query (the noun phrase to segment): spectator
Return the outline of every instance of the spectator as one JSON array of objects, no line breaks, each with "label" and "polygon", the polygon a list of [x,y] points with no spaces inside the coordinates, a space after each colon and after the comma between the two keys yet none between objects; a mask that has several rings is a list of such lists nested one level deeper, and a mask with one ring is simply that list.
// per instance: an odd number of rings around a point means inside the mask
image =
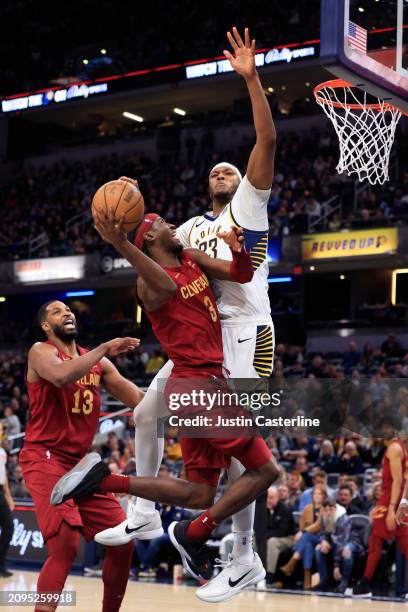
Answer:
[{"label": "spectator", "polygon": [[155,350],[154,355],[150,357],[146,365],[146,374],[155,374],[161,369],[165,362],[163,355],[162,355],[160,350]]},{"label": "spectator", "polygon": [[343,485],[339,490],[337,500],[340,505],[345,508],[347,515],[360,514],[366,514],[366,505],[361,505],[353,500],[353,493],[351,487],[347,485]]},{"label": "spectator", "polygon": [[340,458],[340,471],[349,474],[361,474],[363,471],[363,464],[358,452],[356,444],[352,440],[346,443],[343,453]]},{"label": "spectator", "polygon": [[343,366],[347,372],[352,369],[356,367],[359,363],[361,358],[361,353],[357,349],[357,345],[355,341],[349,341],[349,349],[343,353]]},{"label": "spectator", "polygon": [[294,510],[293,509],[290,503],[290,494],[288,486],[286,484],[282,484],[278,486],[279,498],[279,500],[287,506],[292,510]]},{"label": "spectator", "polygon": [[314,489],[317,485],[323,486],[328,496],[334,496],[334,491],[328,486],[327,481],[327,474],[323,471],[319,469],[316,469],[312,477],[312,486],[304,491],[300,497],[299,502],[299,510],[301,511],[308,505],[312,504],[312,497]]},{"label": "spectator", "polygon": [[303,510],[300,519],[300,529],[294,536],[295,541],[294,552],[291,558],[286,565],[283,566],[279,569],[287,576],[291,576],[299,560],[303,559],[304,575],[304,590],[309,590],[311,586],[311,571],[314,555],[314,548],[319,541],[319,533],[321,526],[321,515],[322,505],[327,496],[327,491],[322,485],[317,485],[313,488],[312,503],[307,505]]},{"label": "spectator", "polygon": [[334,449],[333,443],[329,440],[324,440],[321,445],[321,449],[318,457],[316,461],[316,465],[322,470],[328,474],[333,473],[339,472],[339,459]]},{"label": "spectator", "polygon": [[9,481],[10,491],[13,498],[29,499],[31,496],[25,484],[25,483],[20,465],[16,465],[13,469],[12,474]]},{"label": "spectator", "polygon": [[366,343],[363,348],[363,353],[361,359],[362,366],[363,366],[366,372],[368,372],[375,362],[374,349],[371,343]]},{"label": "spectator", "polygon": [[382,343],[381,348],[382,353],[387,357],[400,357],[402,352],[400,344],[398,343],[394,334],[390,334],[387,339]]},{"label": "spectator", "polygon": [[360,493],[358,477],[354,475],[349,475],[345,481],[345,485],[351,489],[352,493],[352,498],[354,507],[360,509],[359,513],[364,514],[368,514],[368,506],[366,498]]},{"label": "spectator", "polygon": [[7,433],[8,437],[16,435],[21,432],[21,424],[19,419],[17,415],[12,410],[11,406],[6,406],[4,410],[4,418],[7,429]]},{"label": "spectator", "polygon": [[324,372],[324,363],[323,359],[321,355],[315,355],[313,358],[312,362],[312,366],[309,371],[308,374],[312,374],[317,378],[323,378]]},{"label": "spectator", "polygon": [[165,442],[164,453],[164,457],[172,462],[180,461],[182,458],[181,446],[177,439],[169,437],[171,438],[166,438]]},{"label": "spectator", "polygon": [[291,509],[282,502],[279,498],[279,492],[277,488],[273,486],[268,489],[266,504],[267,514],[266,536],[267,540],[267,570],[273,579],[276,571],[279,555],[286,550],[291,549],[294,543],[294,536],[296,529],[295,523]]},{"label": "spectator", "polygon": [[302,493],[302,489],[304,488],[304,483],[301,475],[299,471],[295,470],[288,473],[287,480],[287,484],[289,491],[289,502],[291,506],[295,511],[299,510],[299,499]]},{"label": "spectator", "polygon": [[308,462],[305,456],[300,456],[296,458],[295,468],[302,478],[305,485],[309,487],[312,486],[312,480],[311,476],[309,472],[309,467]]},{"label": "spectator", "polygon": [[[4,448],[0,444],[0,527],[1,531],[0,538],[0,578],[2,577],[6,578],[12,576],[12,573],[5,566],[5,562],[8,548],[12,537],[13,531],[12,511],[14,510],[14,503],[10,491],[6,470],[7,454]],[[0,421],[0,442],[3,438],[3,425]]]},{"label": "spectator", "polygon": [[333,565],[333,579],[339,583],[334,592],[343,594],[349,585],[354,561],[356,557],[364,555],[365,551],[361,529],[354,527],[341,506],[337,505],[335,499],[328,499],[323,502],[321,521],[322,525],[319,542],[315,551],[320,581],[313,590],[326,591],[330,589],[331,585],[329,570],[329,565]]},{"label": "spectator", "polygon": [[294,439],[290,438],[289,441],[289,448],[283,452],[283,459],[287,461],[295,461],[299,457],[306,457],[308,461],[313,461],[316,457],[318,452],[316,447],[316,443],[314,438],[303,435],[302,436],[298,436]]}]

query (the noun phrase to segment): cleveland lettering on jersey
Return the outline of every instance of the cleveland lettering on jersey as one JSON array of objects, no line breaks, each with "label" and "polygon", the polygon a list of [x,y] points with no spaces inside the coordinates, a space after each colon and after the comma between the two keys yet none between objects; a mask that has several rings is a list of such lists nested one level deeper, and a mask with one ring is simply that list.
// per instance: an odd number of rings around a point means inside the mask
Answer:
[{"label": "cleveland lettering on jersey", "polygon": [[195,296],[204,291],[209,287],[209,282],[205,274],[203,274],[198,278],[190,283],[188,283],[180,288],[181,295],[184,299],[188,299]]},{"label": "cleveland lettering on jersey", "polygon": [[89,386],[99,386],[100,384],[101,377],[99,374],[90,372],[78,380],[77,380],[75,384]]}]

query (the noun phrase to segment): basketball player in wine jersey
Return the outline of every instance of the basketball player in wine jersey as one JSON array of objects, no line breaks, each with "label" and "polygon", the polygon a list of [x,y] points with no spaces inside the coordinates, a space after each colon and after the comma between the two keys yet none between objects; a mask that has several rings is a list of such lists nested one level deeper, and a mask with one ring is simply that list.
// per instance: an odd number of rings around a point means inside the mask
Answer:
[{"label": "basketball player in wine jersey", "polygon": [[408,504],[406,499],[402,499],[404,494],[404,487],[408,474],[408,455],[404,441],[398,437],[397,433],[401,426],[397,419],[390,415],[382,418],[380,424],[382,436],[386,447],[386,451],[382,460],[381,487],[380,497],[370,515],[372,526],[369,541],[368,555],[363,578],[357,584],[353,589],[353,596],[361,598],[367,598],[372,596],[372,580],[376,569],[381,558],[384,540],[391,540],[395,538],[398,546],[406,561],[408,561],[408,526],[403,524],[404,506]]},{"label": "basketball player in wine jersey", "polygon": [[[94,213],[96,227],[103,239],[109,242],[129,261],[139,274],[137,281],[137,294],[157,338],[172,360],[174,365],[165,387],[164,394],[167,399],[175,392],[190,392],[192,379],[199,382],[199,389],[215,391],[226,387],[223,372],[222,332],[217,307],[207,276],[244,284],[253,278],[252,259],[243,247],[243,233],[240,227],[217,235],[229,245],[232,261],[211,258],[201,250],[185,250],[176,236],[175,229],[156,214],[147,214],[137,231],[135,245],[131,244],[122,230],[123,220],[116,226],[112,210],[105,219],[100,212]],[[208,437],[192,437],[180,430],[180,442],[188,480],[145,477],[130,478],[112,475],[96,453],[91,453],[79,463],[55,485],[51,498],[53,504],[96,491],[128,493],[158,502],[192,508],[210,508],[195,520],[172,523],[169,528],[170,539],[180,553],[185,569],[196,578],[210,578],[212,573],[208,550],[204,544],[219,523],[247,505],[263,490],[279,477],[280,472],[265,442],[251,427],[247,430],[238,426],[221,433],[222,437],[216,437],[219,431],[210,428],[205,432]],[[214,504],[220,470],[227,467],[231,457],[237,458],[245,468],[243,474],[232,483],[222,497]],[[239,588],[242,581],[251,584],[258,582],[258,569],[251,567],[231,580],[231,588]],[[126,526],[125,533],[134,537],[139,529]],[[222,414],[226,408],[216,405],[212,410]],[[244,414],[245,410],[238,408],[235,414]]]},{"label": "basketball player in wine jersey", "polygon": [[[232,378],[270,377],[273,366],[274,330],[271,317],[267,278],[269,273],[267,258],[268,230],[267,204],[273,179],[276,134],[270,108],[257,73],[255,63],[255,41],[251,42],[247,28],[243,41],[235,27],[228,37],[233,53],[224,52],[236,72],[244,78],[251,100],[256,137],[256,143],[249,157],[246,174],[243,178],[236,167],[228,163],[217,164],[209,173],[209,189],[212,202],[212,211],[191,219],[177,229],[177,235],[184,247],[200,249],[213,258],[232,259],[227,245],[216,236],[219,230],[229,230],[232,225],[244,227],[245,248],[251,253],[254,273],[252,281],[243,285],[214,279],[212,283],[220,314],[223,340],[224,364]],[[170,375],[173,364],[169,360],[152,382],[144,398],[135,412],[136,467],[138,476],[156,476],[163,457],[163,437],[157,437],[157,420],[169,413],[162,394],[158,392],[158,380],[166,379]],[[220,601],[230,598],[238,589],[232,590],[228,581],[237,574],[242,575],[250,568],[256,568],[261,580],[265,575],[259,556],[254,554],[252,544],[255,503],[233,516],[234,544],[230,561],[216,577],[196,592],[205,601]],[[125,531],[127,525],[131,528],[139,527],[138,537],[156,537],[161,531],[161,521],[153,502],[138,497],[134,504],[129,504],[128,521],[116,528],[97,535],[96,540],[103,544],[121,544],[129,538]],[[244,470],[236,460],[232,460],[228,473],[229,482],[233,482]]]},{"label": "basketball player in wine jersey", "polygon": [[[46,342],[36,342],[29,351],[26,380],[30,400],[29,417],[23,449],[20,454],[20,461],[25,481],[33,499],[37,521],[48,550],[48,556],[38,578],[38,592],[62,592],[69,570],[79,550],[80,533],[88,540],[92,540],[96,532],[122,521],[125,515],[116,497],[111,494],[101,494],[74,501],[70,500],[55,509],[50,503],[50,495],[53,487],[60,477],[67,472],[89,451],[98,428],[101,402],[100,391],[102,385],[113,396],[129,407],[137,406],[143,394],[134,384],[123,378],[107,357],[130,351],[139,345],[139,340],[132,338],[118,338],[102,344],[89,352],[76,344],[77,329],[75,315],[65,303],[55,300],[42,305],[38,314],[38,321],[47,338]],[[102,574],[104,583],[103,612],[116,612],[120,607],[127,583],[133,551],[133,542],[106,549]],[[57,605],[37,603],[35,610],[53,611]]]}]

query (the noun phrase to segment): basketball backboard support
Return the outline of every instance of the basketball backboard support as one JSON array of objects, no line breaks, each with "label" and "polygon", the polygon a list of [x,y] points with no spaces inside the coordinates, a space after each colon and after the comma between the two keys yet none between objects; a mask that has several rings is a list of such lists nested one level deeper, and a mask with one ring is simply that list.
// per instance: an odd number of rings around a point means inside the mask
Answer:
[{"label": "basketball backboard support", "polygon": [[382,99],[408,113],[408,0],[321,0],[321,64],[329,71],[337,77],[345,80],[375,96]]}]

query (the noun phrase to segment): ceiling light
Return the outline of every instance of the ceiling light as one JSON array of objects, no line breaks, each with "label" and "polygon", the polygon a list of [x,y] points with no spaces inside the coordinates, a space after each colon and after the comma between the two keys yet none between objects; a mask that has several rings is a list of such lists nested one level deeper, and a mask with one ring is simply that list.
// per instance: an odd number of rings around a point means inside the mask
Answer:
[{"label": "ceiling light", "polygon": [[273,93],[274,92],[274,88],[272,87],[268,87],[268,91],[269,93]]},{"label": "ceiling light", "polygon": [[343,274],[341,274],[339,278],[341,279],[339,280],[345,280],[345,275]]},{"label": "ceiling light", "polygon": [[101,54],[105,55],[107,53],[106,49],[103,48],[100,50]]},{"label": "ceiling light", "polygon": [[366,10],[362,7],[358,7],[358,11],[361,13],[362,13]]},{"label": "ceiling light", "polygon": [[186,111],[180,108],[176,107],[173,110],[174,113],[179,115],[184,116],[186,115]]},{"label": "ceiling light", "polygon": [[123,112],[123,116],[125,117],[141,123],[142,122],[144,121],[143,117],[140,116],[129,112]]},{"label": "ceiling light", "polygon": [[83,59],[83,63],[84,65],[88,65],[89,61],[87,59]]}]

